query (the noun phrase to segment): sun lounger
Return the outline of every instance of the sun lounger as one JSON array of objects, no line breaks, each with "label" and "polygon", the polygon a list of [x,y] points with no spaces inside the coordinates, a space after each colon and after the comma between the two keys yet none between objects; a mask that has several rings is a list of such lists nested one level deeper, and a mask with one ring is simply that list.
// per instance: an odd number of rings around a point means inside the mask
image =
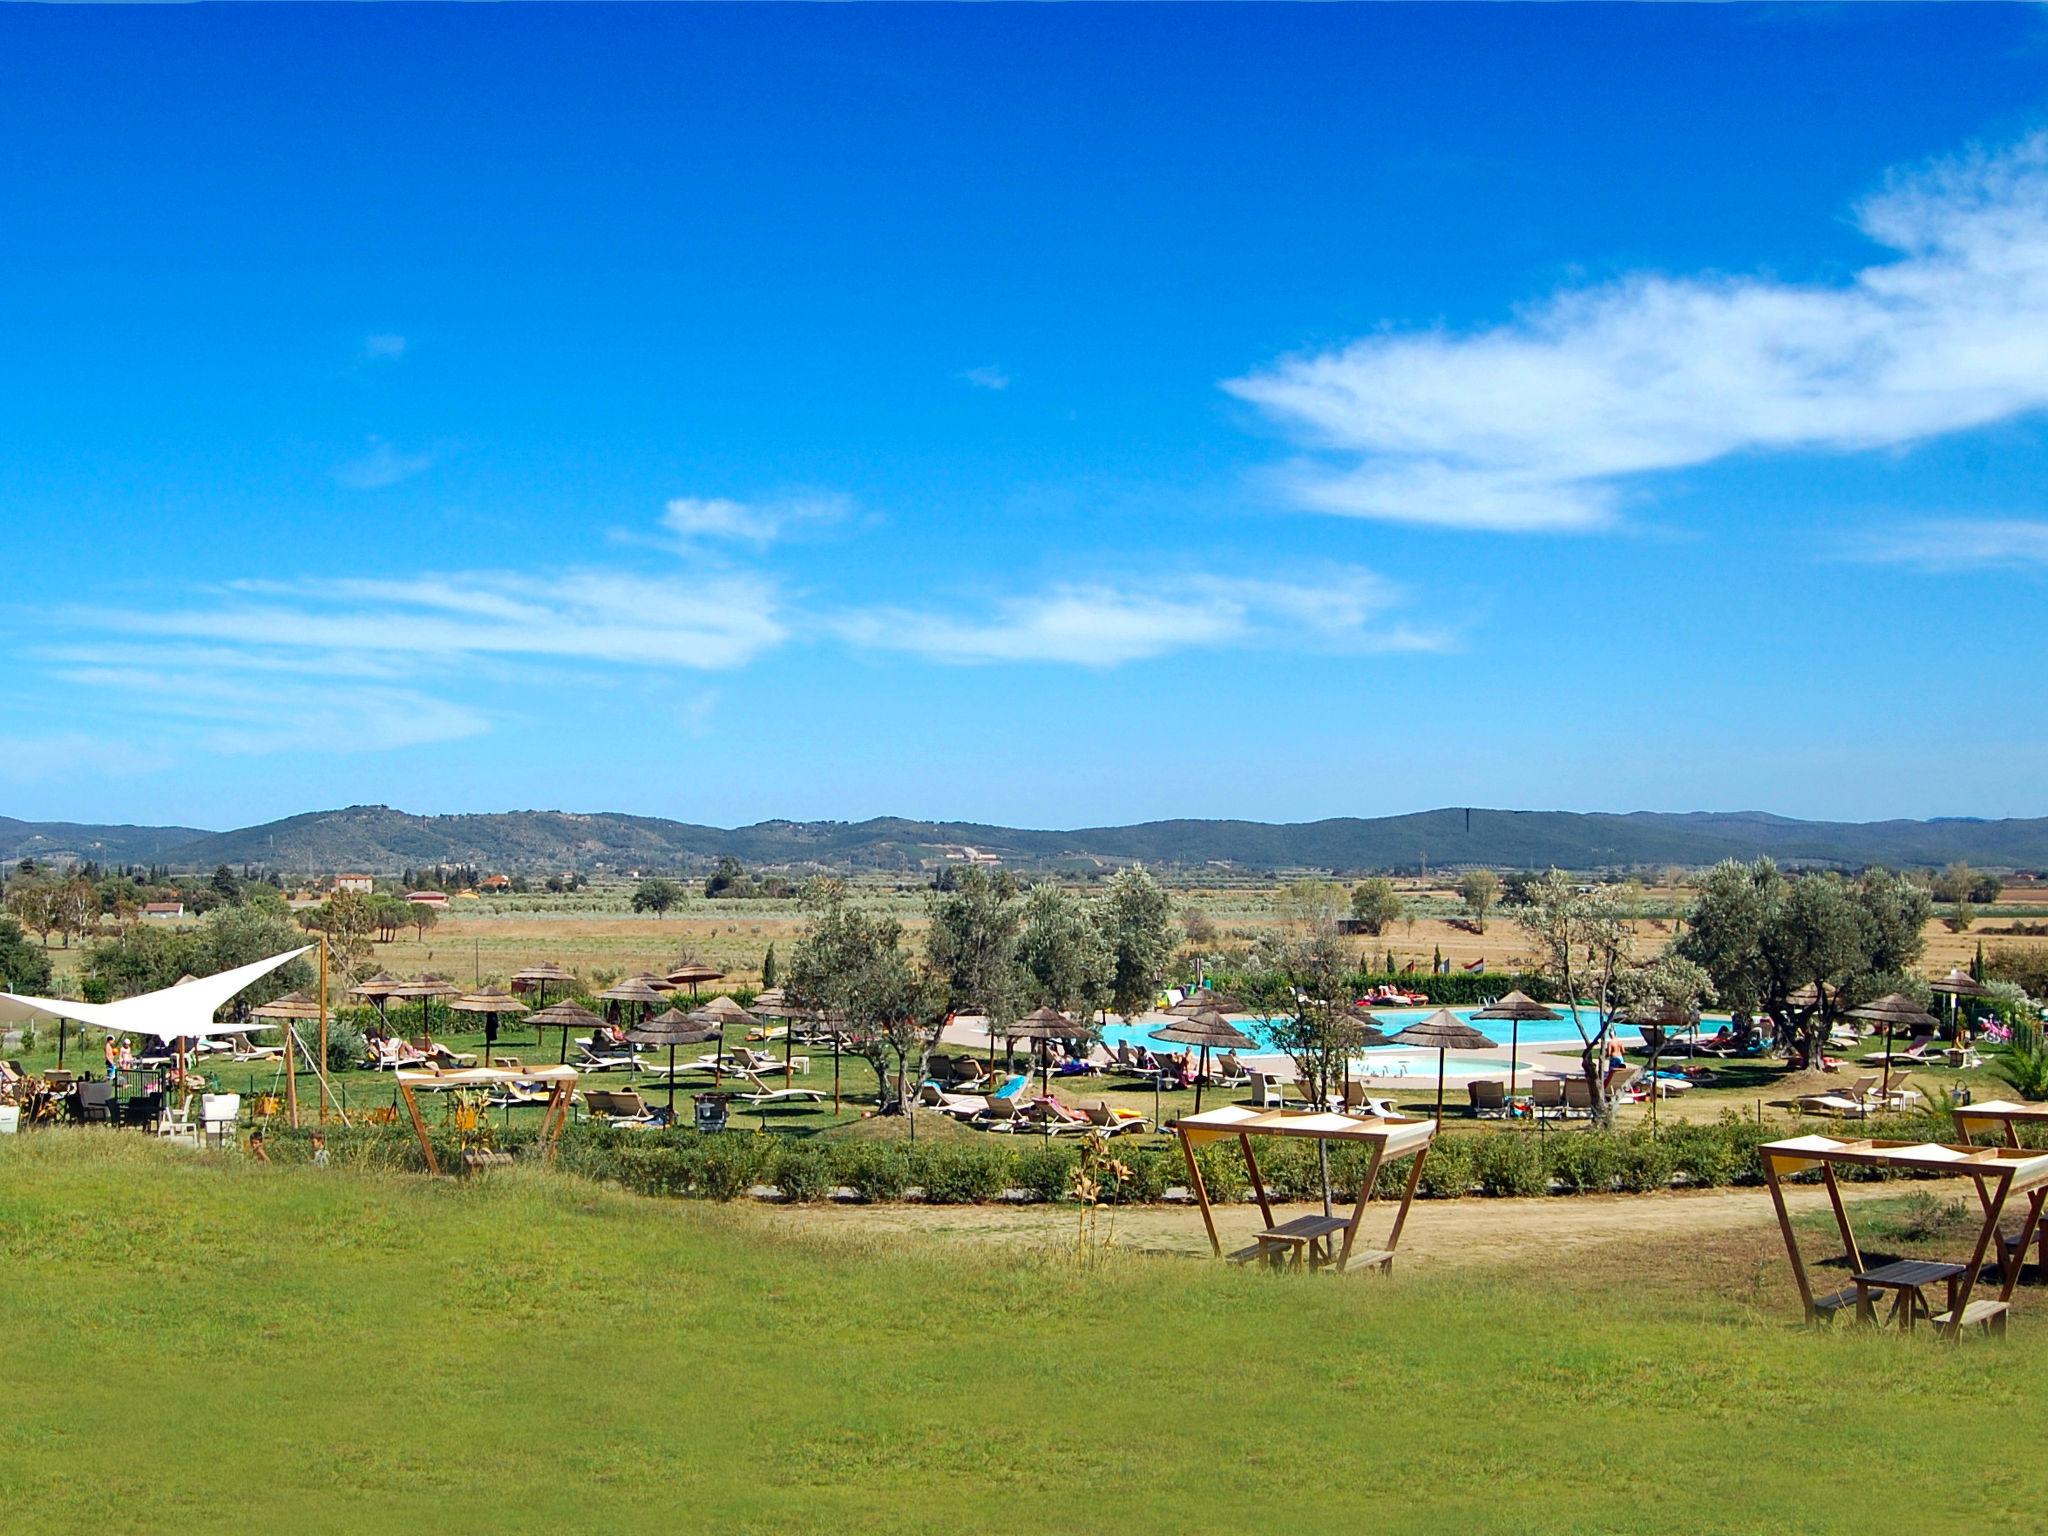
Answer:
[{"label": "sun lounger", "polygon": [[575,1065],[579,1072],[602,1072],[620,1070],[631,1072],[637,1070],[641,1064],[638,1057],[629,1049],[609,1047],[593,1048],[589,1043],[578,1041],[579,1059]]},{"label": "sun lounger", "polygon": [[1371,1093],[1363,1083],[1353,1082],[1345,1086],[1342,1098],[1342,1108],[1344,1112],[1364,1118],[1382,1118],[1398,1114],[1397,1106],[1391,1098]]},{"label": "sun lounger", "polygon": [[1474,1079],[1467,1084],[1471,1112],[1475,1118],[1505,1118],[1508,1112],[1505,1085],[1498,1079]]},{"label": "sun lounger", "polygon": [[[764,1076],[785,1071],[784,1061],[770,1053],[757,1052],[741,1045],[733,1050],[732,1059],[735,1066]],[[788,1071],[804,1073],[809,1071],[810,1059],[807,1055],[793,1055],[788,1065]]]},{"label": "sun lounger", "polygon": [[803,1087],[772,1087],[755,1072],[744,1067],[735,1067],[733,1075],[751,1085],[754,1091],[735,1095],[742,1101],[756,1106],[780,1102],[803,1101],[822,1102],[826,1095],[818,1089]]},{"label": "sun lounger", "polygon": [[1055,1098],[1048,1097],[1033,1101],[1023,1112],[1021,1118],[1032,1129],[1047,1135],[1074,1133],[1092,1133],[1096,1128],[1092,1120],[1084,1113],[1070,1108]]},{"label": "sun lounger", "polygon": [[614,1125],[650,1125],[656,1123],[657,1115],[637,1091],[630,1090],[583,1089],[587,1117]]},{"label": "sun lounger", "polygon": [[1232,1052],[1226,1051],[1211,1061],[1211,1084],[1221,1088],[1234,1088],[1244,1086],[1249,1083],[1249,1073],[1239,1058]]},{"label": "sun lounger", "polygon": [[429,1038],[421,1038],[410,1042],[413,1049],[421,1053],[422,1058],[444,1068],[475,1068],[479,1059],[474,1053],[459,1053]]},{"label": "sun lounger", "polygon": [[1562,1080],[1562,1101],[1560,1113],[1567,1117],[1576,1116],[1591,1118],[1593,1111],[1591,1084],[1583,1077],[1570,1077]]},{"label": "sun lounger", "polygon": [[1006,1131],[1013,1130],[1020,1113],[1018,1104],[1014,1098],[1005,1098],[994,1095],[984,1096],[982,1108],[970,1118],[969,1123],[981,1129]]},{"label": "sun lounger", "polygon": [[1091,1106],[1085,1106],[1083,1112],[1093,1126],[1107,1135],[1141,1132],[1149,1128],[1150,1122],[1145,1116],[1135,1111],[1111,1106],[1105,1100]]}]

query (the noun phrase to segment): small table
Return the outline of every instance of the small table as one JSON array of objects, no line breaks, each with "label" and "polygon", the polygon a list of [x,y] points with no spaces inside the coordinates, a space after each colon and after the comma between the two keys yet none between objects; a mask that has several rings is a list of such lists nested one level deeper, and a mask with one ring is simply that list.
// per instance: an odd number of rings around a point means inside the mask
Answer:
[{"label": "small table", "polygon": [[1260,1259],[1276,1268],[1289,1264],[1317,1268],[1334,1261],[1328,1239],[1350,1226],[1349,1220],[1335,1216],[1305,1215],[1260,1232],[1256,1238]]},{"label": "small table", "polygon": [[1888,1316],[1904,1331],[1910,1331],[1919,1318],[1934,1316],[1925,1298],[1922,1287],[1939,1282],[1946,1284],[1949,1312],[1956,1309],[1958,1280],[1966,1273],[1966,1265],[1931,1261],[1903,1260],[1852,1275],[1856,1295],[1856,1316],[1863,1321],[1876,1323],[1875,1292],[1889,1290],[1898,1293]]}]

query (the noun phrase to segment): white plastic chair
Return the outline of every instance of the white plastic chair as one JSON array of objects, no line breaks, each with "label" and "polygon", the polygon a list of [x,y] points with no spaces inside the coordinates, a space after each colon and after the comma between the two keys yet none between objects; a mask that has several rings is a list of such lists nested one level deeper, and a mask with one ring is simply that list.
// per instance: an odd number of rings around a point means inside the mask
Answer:
[{"label": "white plastic chair", "polygon": [[205,1139],[217,1145],[224,1145],[234,1137],[238,1121],[241,1098],[240,1094],[204,1094],[202,1098],[202,1125]]},{"label": "white plastic chair", "polygon": [[0,1105],[0,1135],[18,1134],[21,1111],[19,1105]]}]

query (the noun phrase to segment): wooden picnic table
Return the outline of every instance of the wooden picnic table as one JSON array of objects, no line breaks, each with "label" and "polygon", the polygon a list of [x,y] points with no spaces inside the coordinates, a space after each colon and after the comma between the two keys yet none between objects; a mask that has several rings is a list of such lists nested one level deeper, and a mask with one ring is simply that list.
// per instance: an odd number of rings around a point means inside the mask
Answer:
[{"label": "wooden picnic table", "polygon": [[1918,1260],[1897,1261],[1855,1274],[1851,1280],[1857,1292],[1856,1313],[1861,1320],[1876,1324],[1875,1293],[1888,1290],[1896,1293],[1889,1317],[1902,1331],[1911,1331],[1918,1319],[1935,1315],[1925,1300],[1924,1287],[1937,1283],[1946,1283],[1948,1312],[1956,1310],[1958,1280],[1968,1272],[1963,1264]]},{"label": "wooden picnic table", "polygon": [[[1964,1142],[1974,1142],[1980,1134],[1992,1133],[2001,1144],[2009,1148],[2021,1147],[2020,1126],[2032,1124],[2048,1124],[2048,1103],[2029,1103],[1999,1100],[1988,1100],[1983,1102],[1957,1106],[1952,1112],[1959,1136]],[[2010,1264],[2016,1269],[2023,1261],[2024,1240],[2009,1236],[2001,1227],[1995,1237],[2001,1272]],[[2048,1276],[2048,1220],[2036,1223],[2038,1238],[2038,1266],[2043,1276]]]},{"label": "wooden picnic table", "polygon": [[[1886,1288],[1885,1275],[1923,1273],[1903,1265],[1866,1268],[1837,1181],[1837,1166],[1876,1168],[1971,1180],[1984,1216],[1971,1257],[1952,1278],[1935,1272],[1922,1284],[1945,1278],[1951,1289],[1948,1309],[1929,1318],[1938,1337],[1955,1341],[1965,1326],[1980,1325],[1988,1333],[2002,1334],[2020,1268],[2016,1261],[2001,1264],[2001,1286],[1995,1299],[1972,1299],[1972,1292],[1995,1245],[2006,1251],[1999,1223],[2010,1197],[2023,1194],[2021,1232],[2010,1244],[2011,1253],[2023,1252],[2040,1223],[2044,1200],[2048,1200],[2048,1153],[2017,1148],[1870,1139],[1845,1139],[1813,1133],[1765,1144],[1758,1151],[1807,1320],[1815,1322],[1853,1303],[1859,1316],[1868,1316],[1871,1290]],[[1840,1233],[1851,1285],[1826,1296],[1815,1296],[1781,1189],[1783,1178],[1818,1169]]]},{"label": "wooden picnic table", "polygon": [[1296,1267],[1319,1268],[1333,1260],[1330,1238],[1347,1230],[1350,1224],[1348,1218],[1308,1214],[1268,1228],[1256,1234],[1255,1242],[1260,1259],[1274,1267],[1282,1267],[1290,1263]]},{"label": "wooden picnic table", "polygon": [[[1215,1253],[1221,1258],[1223,1250],[1197,1153],[1200,1146],[1234,1140],[1242,1155],[1252,1190],[1266,1224],[1250,1246],[1229,1255],[1232,1259],[1259,1260],[1280,1268],[1284,1258],[1304,1267],[1328,1267],[1340,1273],[1356,1268],[1389,1273],[1435,1131],[1434,1121],[1398,1116],[1362,1118],[1332,1111],[1263,1109],[1233,1104],[1179,1119],[1175,1124],[1190,1183]],[[1256,1135],[1364,1144],[1371,1154],[1350,1216],[1312,1215],[1278,1222],[1251,1142]],[[1381,1168],[1406,1158],[1411,1164],[1385,1245],[1365,1252],[1355,1249],[1361,1223],[1372,1200]]]}]

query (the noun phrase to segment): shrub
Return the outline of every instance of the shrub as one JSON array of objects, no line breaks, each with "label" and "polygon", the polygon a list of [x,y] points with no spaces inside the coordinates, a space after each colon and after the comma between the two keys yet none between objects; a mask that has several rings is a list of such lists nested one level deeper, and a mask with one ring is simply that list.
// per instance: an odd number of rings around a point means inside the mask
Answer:
[{"label": "shrub", "polygon": [[1550,1183],[1549,1171],[1537,1138],[1519,1131],[1504,1131],[1478,1138],[1474,1154],[1474,1176],[1482,1193],[1498,1197],[1529,1197],[1547,1194]]},{"label": "shrub", "polygon": [[705,1138],[702,1160],[703,1188],[714,1200],[729,1201],[744,1195],[756,1184],[764,1181],[772,1169],[775,1152],[775,1142],[769,1137],[734,1133],[726,1133]]},{"label": "shrub", "polygon": [[1113,1155],[1130,1169],[1130,1178],[1119,1185],[1110,1180],[1104,1183],[1102,1193],[1104,1203],[1123,1204],[1155,1203],[1162,1200],[1171,1185],[1185,1179],[1185,1165],[1175,1148],[1114,1147]]},{"label": "shrub", "polygon": [[1069,1145],[1048,1141],[1045,1145],[1029,1148],[1016,1156],[1013,1177],[1013,1182],[1036,1200],[1057,1203],[1071,1193],[1073,1174],[1079,1162],[1077,1151]]},{"label": "shrub", "polygon": [[840,1182],[852,1188],[861,1199],[872,1202],[900,1201],[910,1182],[909,1162],[904,1153],[905,1143],[862,1141],[845,1144],[835,1150],[834,1160]]},{"label": "shrub", "polygon": [[1681,1123],[1665,1132],[1665,1141],[1671,1155],[1675,1172],[1684,1177],[1691,1187],[1714,1188],[1734,1182],[1740,1172],[1742,1151],[1722,1126]]},{"label": "shrub", "polygon": [[1475,1180],[1475,1157],[1469,1137],[1439,1137],[1426,1152],[1420,1183],[1421,1192],[1432,1198],[1462,1198],[1470,1192]]},{"label": "shrub", "polygon": [[326,1069],[332,1074],[357,1069],[368,1055],[368,1046],[363,1031],[355,1020],[341,1017],[331,1017],[328,1024]]},{"label": "shrub", "polygon": [[788,1201],[800,1203],[813,1202],[827,1198],[837,1186],[837,1179],[830,1160],[824,1152],[806,1141],[792,1143],[779,1148],[774,1167],[774,1182]]},{"label": "shrub", "polygon": [[972,1144],[932,1145],[924,1149],[921,1183],[928,1204],[964,1204],[983,1203],[999,1199],[1010,1184],[1011,1156],[1005,1148]]},{"label": "shrub", "polygon": [[1645,1130],[1623,1134],[1618,1137],[1618,1179],[1623,1190],[1636,1193],[1667,1189],[1671,1183],[1675,1165],[1675,1156],[1668,1142],[1652,1138]]},{"label": "shrub", "polygon": [[1227,1203],[1243,1200],[1249,1194],[1249,1181],[1240,1153],[1235,1145],[1211,1145],[1196,1152],[1196,1162],[1211,1202]]},{"label": "shrub", "polygon": [[1552,1173],[1569,1193],[1605,1193],[1612,1189],[1620,1173],[1621,1158],[1614,1133],[1589,1127],[1582,1132],[1561,1134],[1548,1138],[1549,1165]]}]

